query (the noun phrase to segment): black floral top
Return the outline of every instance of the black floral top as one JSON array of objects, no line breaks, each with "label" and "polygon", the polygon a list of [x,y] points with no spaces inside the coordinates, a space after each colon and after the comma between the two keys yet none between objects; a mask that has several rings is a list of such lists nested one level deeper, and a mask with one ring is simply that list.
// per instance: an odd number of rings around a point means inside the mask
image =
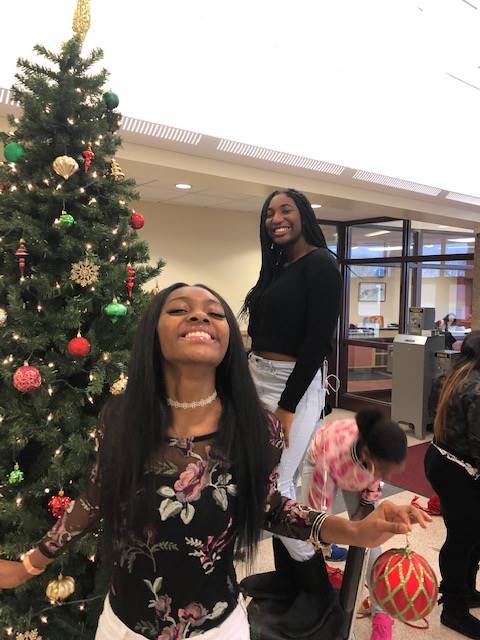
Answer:
[{"label": "black floral top", "polygon": [[[153,475],[155,490],[155,510],[149,502],[145,512],[139,503],[142,522],[117,553],[109,596],[111,607],[120,620],[133,631],[155,640],[175,640],[193,637],[221,624],[237,605],[239,592],[233,562],[236,525],[234,519],[236,494],[235,471],[215,445],[215,434],[188,439],[169,439],[169,446],[161,458],[152,459],[146,472]],[[277,491],[277,467],[283,447],[283,438],[279,422],[272,415],[269,419],[269,450],[272,471],[269,480],[265,528],[273,532],[300,539],[309,539],[312,524],[319,513],[282,496]],[[53,559],[89,529],[97,520],[99,491],[97,473],[95,467],[87,492],[69,505],[69,509],[39,544],[40,552]]]}]

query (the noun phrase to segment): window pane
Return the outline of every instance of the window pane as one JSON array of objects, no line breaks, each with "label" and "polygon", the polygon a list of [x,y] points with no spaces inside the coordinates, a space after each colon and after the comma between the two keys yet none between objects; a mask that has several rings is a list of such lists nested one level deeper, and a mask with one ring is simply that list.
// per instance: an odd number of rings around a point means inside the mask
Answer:
[{"label": "window pane", "polygon": [[439,326],[443,326],[442,320],[450,315],[448,330],[456,340],[452,348],[458,350],[466,334],[471,330],[472,314],[473,274],[473,261],[451,261],[416,263],[409,266],[409,306],[426,307],[434,307],[436,321]]},{"label": "window pane", "polygon": [[370,258],[395,257],[402,255],[403,221],[399,220],[389,222],[354,225],[351,228],[351,238],[349,256],[351,258],[365,259]]},{"label": "window pane", "polygon": [[359,345],[348,345],[348,371],[347,392],[386,402],[391,402],[392,379],[388,364],[388,350],[384,347],[372,348]]},{"label": "window pane", "polygon": [[354,265],[349,266],[348,275],[350,282],[349,329],[348,338],[376,339],[390,342],[398,331],[400,300],[400,280],[401,272],[400,265]]},{"label": "window pane", "polygon": [[419,222],[412,222],[412,231],[409,246],[409,251],[410,255],[441,255],[473,253],[474,249],[474,232],[471,230]]}]

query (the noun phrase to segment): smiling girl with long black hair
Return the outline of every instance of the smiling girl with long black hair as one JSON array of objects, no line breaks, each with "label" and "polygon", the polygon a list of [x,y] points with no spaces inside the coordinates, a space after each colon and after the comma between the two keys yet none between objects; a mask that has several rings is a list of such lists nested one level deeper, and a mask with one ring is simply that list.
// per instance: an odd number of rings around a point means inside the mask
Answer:
[{"label": "smiling girl with long black hair", "polygon": [[241,336],[233,312],[219,295],[204,286],[189,287],[180,283],[163,290],[152,301],[138,327],[130,361],[126,392],[108,404],[100,419],[98,460],[86,492],[76,499],[55,526],[21,562],[0,560],[0,588],[15,588],[43,570],[103,517],[103,551],[114,557],[111,584],[97,630],[96,640],[176,640],[200,635],[206,640],[249,640],[249,624],[236,579],[233,561],[235,548],[243,548],[251,558],[263,527],[284,535],[328,543],[334,540],[364,546],[375,546],[396,533],[408,532],[411,521],[425,525],[428,518],[413,507],[397,507],[385,502],[374,515],[357,524],[310,509],[279,495],[276,469],[283,447],[282,433],[277,419],[266,413],[259,400],[249,373]]}]

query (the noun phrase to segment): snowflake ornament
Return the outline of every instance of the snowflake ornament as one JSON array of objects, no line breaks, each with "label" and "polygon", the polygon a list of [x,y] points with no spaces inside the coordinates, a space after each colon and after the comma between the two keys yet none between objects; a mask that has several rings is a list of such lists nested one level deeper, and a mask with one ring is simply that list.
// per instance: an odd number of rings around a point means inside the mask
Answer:
[{"label": "snowflake ornament", "polygon": [[87,259],[72,264],[70,279],[77,283],[82,287],[86,287],[93,284],[98,280],[99,270],[99,266],[87,258]]},{"label": "snowflake ornament", "polygon": [[33,629],[33,630],[25,632],[26,633],[17,633],[16,638],[16,640],[42,640],[42,638],[38,633],[37,629]]}]

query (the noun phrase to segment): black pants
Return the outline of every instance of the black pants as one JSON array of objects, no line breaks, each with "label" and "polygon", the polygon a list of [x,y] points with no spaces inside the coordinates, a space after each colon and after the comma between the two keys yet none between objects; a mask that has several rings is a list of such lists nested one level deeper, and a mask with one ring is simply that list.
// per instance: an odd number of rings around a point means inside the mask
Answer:
[{"label": "black pants", "polygon": [[440,499],[443,516],[447,531],[447,537],[438,557],[442,579],[440,590],[446,596],[465,596],[474,587],[471,583],[475,576],[480,550],[480,479],[476,480],[461,466],[442,455],[434,446],[430,445],[425,457],[425,473],[430,483]]}]

